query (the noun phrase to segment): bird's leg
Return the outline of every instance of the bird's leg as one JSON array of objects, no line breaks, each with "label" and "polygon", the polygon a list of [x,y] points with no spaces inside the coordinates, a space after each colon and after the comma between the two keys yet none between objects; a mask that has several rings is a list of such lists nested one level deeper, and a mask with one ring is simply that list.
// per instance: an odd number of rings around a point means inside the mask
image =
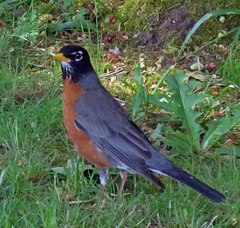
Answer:
[{"label": "bird's leg", "polygon": [[121,181],[120,190],[120,194],[121,196],[124,188],[124,186],[128,176],[128,172],[124,170],[120,170]]},{"label": "bird's leg", "polygon": [[120,170],[121,182],[119,195],[120,194],[121,196],[124,188],[124,186],[128,176],[128,172],[124,170]]},{"label": "bird's leg", "polygon": [[108,178],[109,180],[108,176],[107,169],[103,168],[98,168],[98,170],[100,177],[100,182],[102,186],[101,189],[99,197],[99,200],[101,200],[106,188],[107,182],[108,184]]},{"label": "bird's leg", "polygon": [[[119,194],[116,202],[118,204],[120,200],[120,198],[122,194],[124,187],[126,181],[128,176],[128,172],[124,170],[120,170],[121,181]],[[116,205],[115,206],[116,208]]]},{"label": "bird's leg", "polygon": [[[107,169],[103,168],[98,168],[98,170],[100,177],[100,182],[102,186],[101,189],[99,196],[99,197],[98,201],[101,202],[102,198],[106,188],[107,182],[108,184],[108,178],[109,180],[108,176]],[[96,202],[92,207],[92,209],[96,209],[98,206]]]}]

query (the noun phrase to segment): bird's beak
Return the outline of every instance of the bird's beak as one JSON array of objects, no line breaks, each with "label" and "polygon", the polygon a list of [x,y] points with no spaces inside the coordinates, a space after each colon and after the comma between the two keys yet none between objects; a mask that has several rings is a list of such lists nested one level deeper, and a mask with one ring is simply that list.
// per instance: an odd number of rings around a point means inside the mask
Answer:
[{"label": "bird's beak", "polygon": [[63,53],[58,53],[60,54],[53,55],[53,59],[54,58],[59,61],[70,62],[70,59],[64,56]]}]

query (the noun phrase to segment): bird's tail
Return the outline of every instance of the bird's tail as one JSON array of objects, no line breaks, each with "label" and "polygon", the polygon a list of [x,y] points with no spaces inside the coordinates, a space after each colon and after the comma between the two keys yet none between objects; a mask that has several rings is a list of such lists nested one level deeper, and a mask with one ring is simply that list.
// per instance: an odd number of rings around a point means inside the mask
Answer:
[{"label": "bird's tail", "polygon": [[153,161],[148,163],[149,169],[154,172],[159,174],[164,175],[171,177],[180,182],[188,186],[202,194],[212,200],[216,202],[219,202],[226,198],[225,197],[225,196],[216,190],[210,187],[196,178],[180,168],[175,165],[162,155],[161,156],[160,160],[159,157]]}]

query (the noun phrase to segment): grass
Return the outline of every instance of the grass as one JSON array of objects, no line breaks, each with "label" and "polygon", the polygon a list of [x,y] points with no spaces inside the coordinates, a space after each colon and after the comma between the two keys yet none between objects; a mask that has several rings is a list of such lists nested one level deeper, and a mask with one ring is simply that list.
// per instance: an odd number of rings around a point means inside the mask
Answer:
[{"label": "grass", "polygon": [[[225,61],[222,61],[220,70],[219,70],[220,72],[223,77],[224,78],[230,82],[228,83],[233,83],[239,90],[240,80],[240,76],[239,78],[240,70],[240,60],[239,55],[240,49],[240,45],[237,45],[234,49],[230,50],[230,53],[228,57]],[[240,33],[240,28],[239,31]]]},{"label": "grass", "polygon": [[[0,206],[0,227],[6,228],[21,227],[44,227],[48,228],[61,227],[191,227],[202,227],[206,228],[215,227],[238,227],[240,222],[240,192],[239,188],[240,178],[239,170],[240,164],[238,151],[222,155],[216,153],[195,155],[182,151],[178,153],[165,154],[171,160],[211,186],[225,194],[227,200],[218,204],[214,203],[197,193],[193,190],[166,177],[161,177],[166,186],[165,192],[143,178],[135,175],[129,175],[120,203],[116,204],[116,197],[119,191],[120,179],[117,170],[110,169],[110,179],[106,195],[100,205],[98,210],[93,211],[91,207],[98,199],[100,187],[96,180],[96,169],[79,158],[72,144],[67,140],[62,117],[62,80],[59,76],[60,70],[59,65],[48,66],[43,70],[31,65],[40,65],[45,61],[49,61],[48,56],[38,57],[31,55],[26,56],[24,47],[28,45],[20,37],[27,38],[29,42],[36,40],[40,28],[37,22],[39,16],[34,9],[32,0],[32,13],[15,17],[16,6],[3,3],[4,21],[9,26],[2,29],[11,33],[5,33],[0,40],[0,48],[6,51],[1,55],[0,76]],[[239,69],[238,46],[230,53],[230,57],[222,69],[223,76],[238,85],[239,77],[235,78]],[[97,51],[92,46],[89,53],[95,56],[94,66],[99,71],[103,68],[101,56],[104,52],[99,44]],[[110,91],[118,94],[120,98],[126,99],[125,89],[110,87]],[[70,158],[75,161],[78,167],[70,172],[66,165]],[[94,171],[92,175],[86,177],[85,171],[90,169]],[[22,1],[24,11],[28,11],[27,1]],[[15,47],[12,53],[7,52],[9,47]],[[27,21],[18,22],[26,16]],[[238,98],[236,94],[235,100],[236,104]],[[60,170],[67,174],[62,175]],[[35,16],[35,21],[30,18]],[[120,84],[116,81],[115,86]]]},{"label": "grass", "polygon": [[[130,175],[126,185],[125,192],[118,205],[115,199],[118,192],[120,180],[116,170],[110,170],[110,181],[108,188],[107,195],[100,204],[100,209],[94,211],[90,208],[98,199],[100,187],[94,180],[93,175],[86,179],[83,170],[90,167],[81,159],[76,163],[80,168],[64,176],[52,171],[52,167],[65,167],[69,158],[77,160],[78,156],[71,143],[67,140],[62,118],[61,103],[62,80],[59,76],[60,70],[58,65],[49,67],[32,75],[26,61],[19,68],[9,64],[9,58],[2,61],[0,73],[0,107],[1,115],[0,124],[1,128],[0,139],[0,227],[92,227],[227,227],[234,227],[234,221],[240,223],[240,192],[239,188],[240,176],[239,172],[240,162],[236,155],[238,153],[224,156],[202,154],[201,157],[183,153],[174,155],[167,155],[171,160],[190,172],[211,186],[219,190],[226,195],[227,200],[219,204],[214,203],[200,195],[191,189],[180,184],[168,178],[162,177],[163,181],[166,185],[167,190],[163,191],[140,176]],[[97,171],[92,167],[94,175]],[[44,60],[39,58],[39,62]],[[54,73],[49,75],[49,71]]]}]

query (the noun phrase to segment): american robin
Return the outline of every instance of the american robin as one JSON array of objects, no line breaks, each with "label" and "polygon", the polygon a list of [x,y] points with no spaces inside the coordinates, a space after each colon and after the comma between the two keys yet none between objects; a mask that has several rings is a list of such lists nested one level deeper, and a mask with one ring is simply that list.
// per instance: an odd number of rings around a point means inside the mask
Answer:
[{"label": "american robin", "polygon": [[59,53],[53,57],[60,61],[64,81],[63,104],[63,113],[64,121],[68,135],[80,155],[85,157],[90,162],[96,166],[100,174],[101,190],[102,195],[108,181],[107,167],[111,167],[120,169],[121,180],[120,193],[121,195],[128,173],[136,173],[141,175],[164,189],[164,185],[153,173],[164,175],[172,178],[190,187],[204,195],[215,202],[219,202],[225,198],[225,196],[175,165],[153,147],[144,134],[128,115],[114,98],[101,84],[91,64],[88,52],[83,48],[79,46],[70,45],[62,48]]}]

